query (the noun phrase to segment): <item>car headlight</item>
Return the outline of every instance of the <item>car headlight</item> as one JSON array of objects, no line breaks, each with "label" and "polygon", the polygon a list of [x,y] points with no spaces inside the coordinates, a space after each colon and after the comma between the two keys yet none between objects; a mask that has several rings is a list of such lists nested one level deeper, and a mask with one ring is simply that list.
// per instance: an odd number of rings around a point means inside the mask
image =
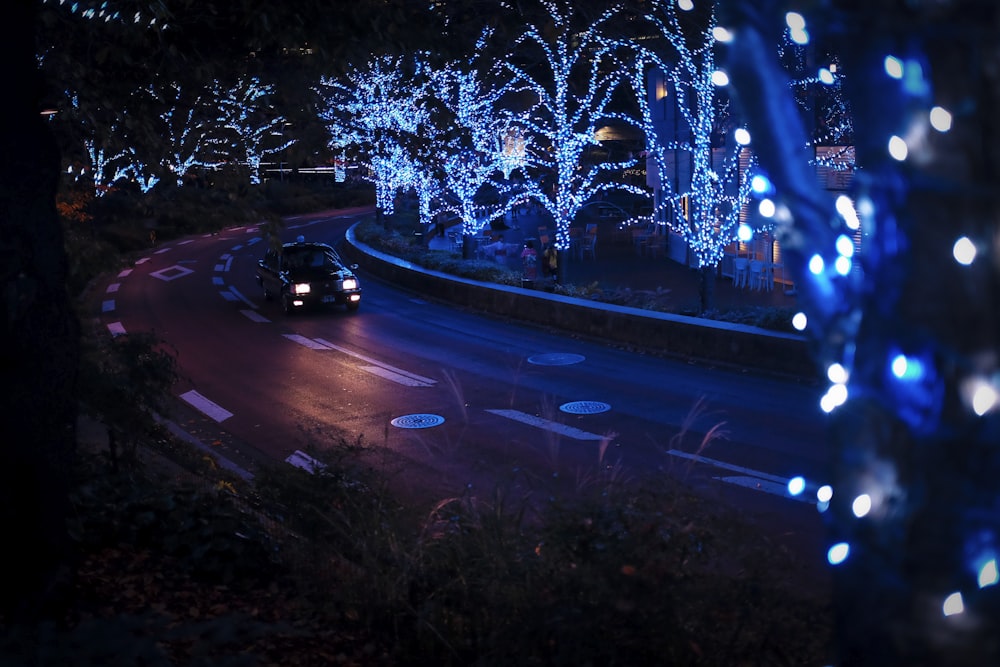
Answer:
[{"label": "car headlight", "polygon": [[292,285],[291,290],[293,294],[307,294],[311,292],[311,288],[309,283],[296,283]]},{"label": "car headlight", "polygon": [[342,288],[345,290],[353,290],[358,288],[358,283],[357,279],[353,278],[345,278],[342,283]]}]

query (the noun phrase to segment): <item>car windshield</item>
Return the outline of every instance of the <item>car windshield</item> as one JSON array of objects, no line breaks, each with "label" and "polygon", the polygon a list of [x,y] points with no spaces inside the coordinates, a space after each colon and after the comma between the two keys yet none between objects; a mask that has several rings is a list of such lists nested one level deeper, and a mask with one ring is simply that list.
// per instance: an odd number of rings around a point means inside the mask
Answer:
[{"label": "car windshield", "polygon": [[319,268],[334,266],[334,259],[330,254],[319,249],[312,248],[290,251],[286,251],[285,256],[285,263],[288,269],[297,269],[309,267]]}]

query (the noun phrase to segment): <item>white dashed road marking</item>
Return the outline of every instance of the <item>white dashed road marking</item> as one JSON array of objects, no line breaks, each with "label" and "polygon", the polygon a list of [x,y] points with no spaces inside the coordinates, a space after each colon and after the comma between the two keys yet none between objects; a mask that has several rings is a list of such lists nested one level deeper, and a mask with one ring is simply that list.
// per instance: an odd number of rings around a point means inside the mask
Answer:
[{"label": "white dashed road marking", "polygon": [[588,432],[556,422],[515,410],[497,409],[491,409],[487,412],[532,426],[543,429],[578,440],[592,440],[597,441],[606,440],[605,436]]},{"label": "white dashed road marking", "polygon": [[706,457],[677,450],[667,450],[668,454],[676,457],[683,458],[740,474],[732,476],[712,477],[717,480],[754,490],[761,491],[789,499],[804,502],[812,502],[807,494],[792,496],[787,492],[789,479],[737,465]]},{"label": "white dashed road marking", "polygon": [[217,422],[221,422],[233,416],[233,414],[203,396],[195,390],[190,390],[179,397],[188,403],[198,410]]}]

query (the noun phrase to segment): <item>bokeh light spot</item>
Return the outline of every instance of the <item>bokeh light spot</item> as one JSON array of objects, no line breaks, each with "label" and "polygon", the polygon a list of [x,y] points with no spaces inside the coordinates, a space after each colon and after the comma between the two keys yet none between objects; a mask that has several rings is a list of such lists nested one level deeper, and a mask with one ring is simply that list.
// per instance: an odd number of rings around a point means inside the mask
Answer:
[{"label": "bokeh light spot", "polygon": [[893,135],[890,139],[888,145],[888,150],[891,157],[898,161],[902,161],[906,160],[908,153],[908,148],[906,142],[900,136]]},{"label": "bokeh light spot", "polygon": [[978,575],[978,584],[980,588],[996,585],[1000,580],[1000,573],[998,573],[997,563],[996,559],[991,559],[980,568]]},{"label": "bokeh light spot", "polygon": [[852,511],[856,517],[861,518],[865,516],[870,512],[872,505],[871,497],[867,494],[861,494],[856,497],[852,504]]},{"label": "bokeh light spot", "polygon": [[975,259],[977,252],[975,244],[967,236],[962,236],[954,243],[952,251],[953,256],[958,263],[966,266],[971,265]]},{"label": "bokeh light spot", "polygon": [[884,69],[889,76],[895,79],[902,79],[904,70],[902,61],[896,57],[891,55],[885,57],[884,64]]},{"label": "bokeh light spot", "polygon": [[952,114],[945,109],[939,106],[934,106],[929,113],[929,118],[931,126],[936,130],[940,132],[947,132],[951,129],[952,123]]},{"label": "bokeh light spot", "polygon": [[943,606],[943,612],[945,616],[950,616],[963,613],[964,611],[964,603],[963,598],[960,592],[956,592],[946,596]]},{"label": "bokeh light spot", "polygon": [[850,551],[849,545],[845,542],[841,542],[832,546],[828,551],[827,557],[828,561],[831,565],[838,565],[844,562],[849,555]]},{"label": "bokeh light spot", "polygon": [[800,476],[797,476],[792,478],[788,481],[787,488],[790,495],[797,496],[801,494],[805,489],[806,484],[804,478]]}]

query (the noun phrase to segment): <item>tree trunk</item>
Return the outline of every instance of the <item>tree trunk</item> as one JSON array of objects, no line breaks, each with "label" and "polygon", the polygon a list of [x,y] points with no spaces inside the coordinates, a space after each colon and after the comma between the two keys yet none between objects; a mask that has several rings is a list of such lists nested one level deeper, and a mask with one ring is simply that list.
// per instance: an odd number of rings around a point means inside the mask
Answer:
[{"label": "tree trunk", "polygon": [[75,453],[77,405],[76,384],[80,350],[79,328],[67,289],[67,261],[55,201],[59,175],[59,151],[40,114],[34,40],[37,2],[17,2],[6,8],[2,41],[12,80],[22,82],[21,94],[10,95],[0,107],[0,255],[5,320],[0,345],[0,379],[4,392],[0,441],[0,522],[7,535],[5,584],[0,588],[0,611],[19,618],[38,616],[56,601],[60,583],[66,583],[68,495]]},{"label": "tree trunk", "polygon": [[710,312],[715,310],[715,298],[716,266],[704,266],[699,269],[699,281],[700,313]]}]

